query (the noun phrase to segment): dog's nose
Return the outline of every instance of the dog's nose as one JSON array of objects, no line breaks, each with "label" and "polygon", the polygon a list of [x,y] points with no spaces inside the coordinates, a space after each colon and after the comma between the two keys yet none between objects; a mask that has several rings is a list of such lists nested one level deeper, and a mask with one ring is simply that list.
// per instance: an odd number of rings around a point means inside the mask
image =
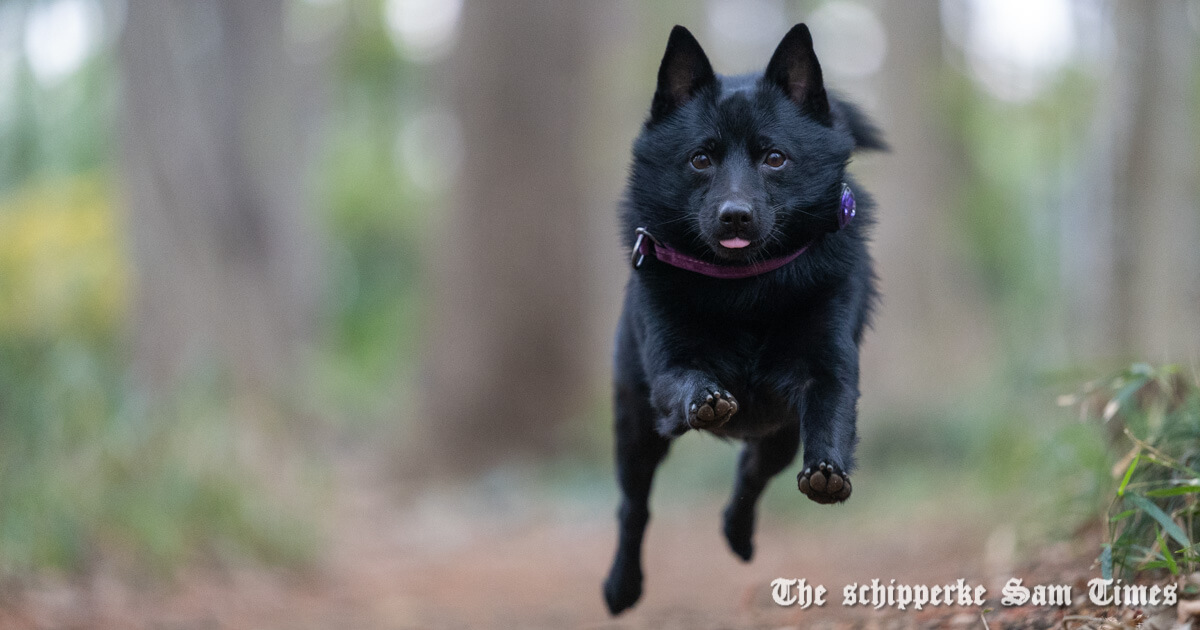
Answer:
[{"label": "dog's nose", "polygon": [[753,218],[749,204],[743,202],[727,201],[720,206],[718,213],[718,218],[722,224],[732,227],[745,227],[751,224]]}]

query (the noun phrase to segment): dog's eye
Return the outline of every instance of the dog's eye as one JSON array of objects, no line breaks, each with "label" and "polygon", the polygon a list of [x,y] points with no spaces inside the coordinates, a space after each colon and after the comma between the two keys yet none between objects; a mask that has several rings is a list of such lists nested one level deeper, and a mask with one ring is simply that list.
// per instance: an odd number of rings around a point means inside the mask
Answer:
[{"label": "dog's eye", "polygon": [[704,170],[709,168],[712,166],[712,162],[710,158],[706,153],[698,152],[691,157],[690,162],[691,166],[697,170]]},{"label": "dog's eye", "polygon": [[764,164],[771,168],[777,169],[783,167],[787,161],[787,156],[778,150],[773,150],[768,152],[764,159]]}]

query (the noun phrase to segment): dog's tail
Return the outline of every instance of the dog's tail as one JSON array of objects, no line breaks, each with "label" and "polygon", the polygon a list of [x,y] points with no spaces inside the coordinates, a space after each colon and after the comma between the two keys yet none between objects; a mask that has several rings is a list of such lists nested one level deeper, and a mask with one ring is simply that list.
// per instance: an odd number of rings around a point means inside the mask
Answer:
[{"label": "dog's tail", "polygon": [[836,99],[836,115],[840,116],[847,124],[854,140],[856,151],[887,151],[891,149],[883,138],[883,134],[872,120],[857,106],[841,99]]}]

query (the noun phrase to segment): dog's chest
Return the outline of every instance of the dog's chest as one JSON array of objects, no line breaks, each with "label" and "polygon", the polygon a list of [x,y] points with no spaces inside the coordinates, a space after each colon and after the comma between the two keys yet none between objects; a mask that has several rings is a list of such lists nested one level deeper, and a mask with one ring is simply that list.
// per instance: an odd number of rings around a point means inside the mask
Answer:
[{"label": "dog's chest", "polygon": [[697,346],[698,363],[729,389],[738,400],[740,409],[724,430],[717,433],[734,437],[748,437],[773,431],[785,422],[797,417],[794,407],[790,402],[804,387],[809,372],[803,344],[795,336],[768,329],[726,327],[723,334],[709,338]]}]

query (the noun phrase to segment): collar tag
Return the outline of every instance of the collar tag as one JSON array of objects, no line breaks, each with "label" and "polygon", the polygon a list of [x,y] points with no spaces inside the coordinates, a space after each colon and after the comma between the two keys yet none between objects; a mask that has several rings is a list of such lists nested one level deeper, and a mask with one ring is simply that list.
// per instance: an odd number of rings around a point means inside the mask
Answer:
[{"label": "collar tag", "polygon": [[840,198],[840,206],[838,218],[838,226],[840,230],[844,228],[856,217],[856,203],[854,195],[851,189],[847,183],[843,183]]}]

